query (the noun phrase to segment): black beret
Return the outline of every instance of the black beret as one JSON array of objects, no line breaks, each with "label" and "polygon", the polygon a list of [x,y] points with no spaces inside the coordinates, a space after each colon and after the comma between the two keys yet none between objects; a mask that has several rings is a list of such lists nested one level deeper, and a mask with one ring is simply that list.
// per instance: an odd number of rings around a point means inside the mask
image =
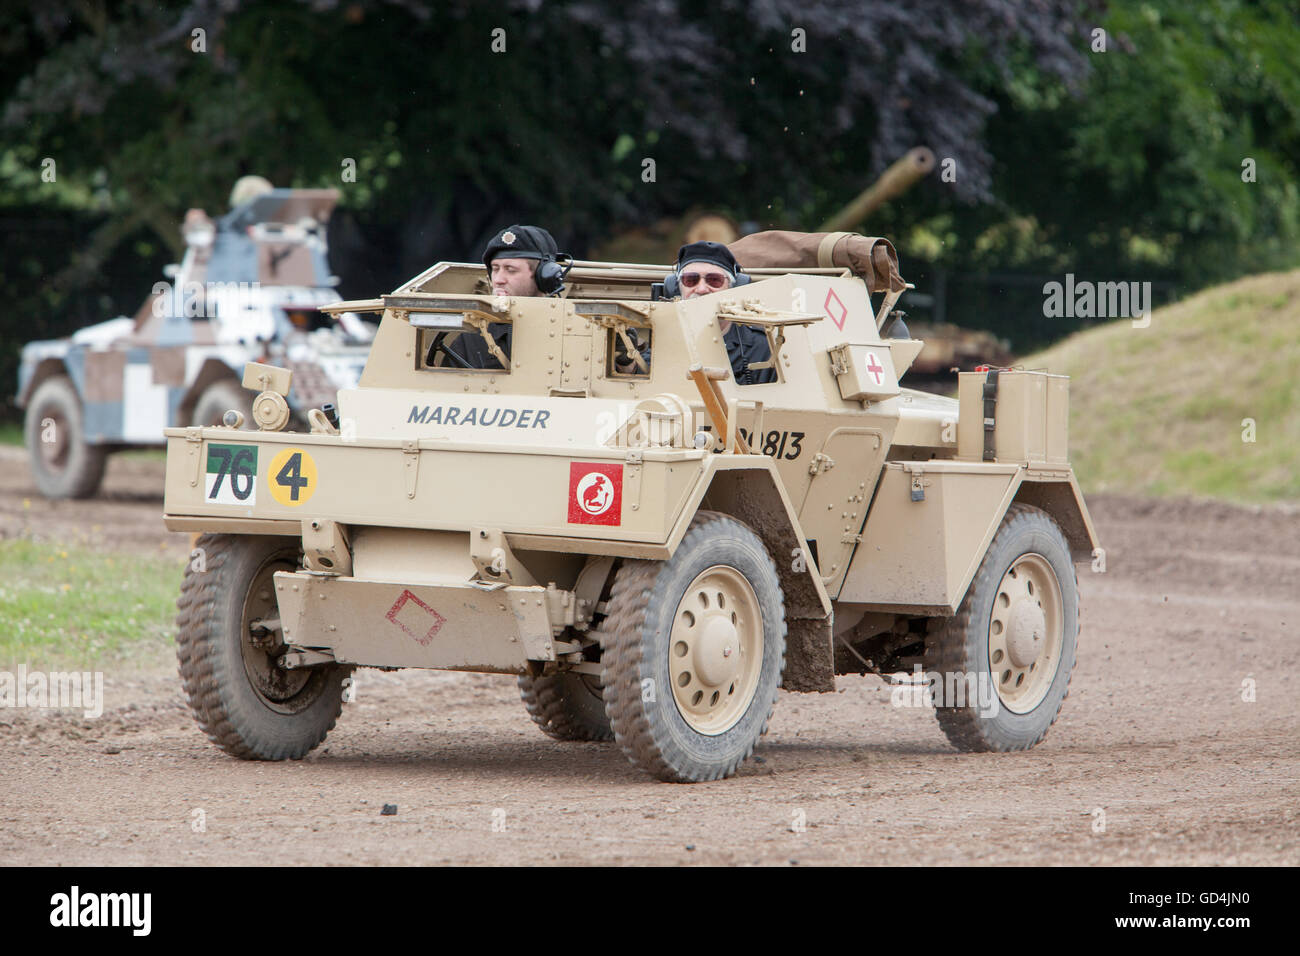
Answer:
[{"label": "black beret", "polygon": [[540,227],[525,225],[512,225],[493,236],[486,245],[483,255],[483,263],[489,268],[492,261],[498,257],[542,259],[555,257],[559,253],[557,243],[548,231]]},{"label": "black beret", "polygon": [[680,246],[676,267],[678,272],[689,262],[707,262],[718,266],[728,271],[734,277],[740,270],[733,255],[727,246],[721,243],[710,241],[698,241]]}]

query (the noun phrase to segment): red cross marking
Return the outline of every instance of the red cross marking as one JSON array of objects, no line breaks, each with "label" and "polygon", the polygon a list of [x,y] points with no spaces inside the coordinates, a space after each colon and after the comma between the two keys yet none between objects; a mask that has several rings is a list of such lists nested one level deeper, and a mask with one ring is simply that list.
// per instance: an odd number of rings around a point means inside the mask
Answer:
[{"label": "red cross marking", "polygon": [[877,356],[872,352],[867,352],[867,371],[872,374],[875,384],[879,386],[882,382],[882,374],[885,368],[878,363]]}]

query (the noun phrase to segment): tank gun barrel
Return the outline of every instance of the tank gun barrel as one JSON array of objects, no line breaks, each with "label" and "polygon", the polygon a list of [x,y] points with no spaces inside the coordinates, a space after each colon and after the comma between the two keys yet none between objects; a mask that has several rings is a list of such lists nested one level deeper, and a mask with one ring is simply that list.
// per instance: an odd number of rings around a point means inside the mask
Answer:
[{"label": "tank gun barrel", "polygon": [[851,231],[882,204],[904,192],[934,168],[935,160],[933,152],[925,147],[915,147],[897,160],[880,176],[878,180],[862,192],[836,214],[823,223],[816,231],[821,232]]}]

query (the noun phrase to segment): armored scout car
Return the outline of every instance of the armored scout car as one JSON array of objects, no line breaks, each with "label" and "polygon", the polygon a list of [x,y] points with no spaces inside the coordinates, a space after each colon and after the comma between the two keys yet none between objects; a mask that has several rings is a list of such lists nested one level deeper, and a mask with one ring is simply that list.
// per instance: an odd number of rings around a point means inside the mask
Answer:
[{"label": "armored scout car", "polygon": [[200,210],[190,210],[182,230],[188,247],[181,263],[166,270],[171,282],[159,282],[134,317],[120,317],[82,329],[68,339],[31,342],[22,349],[17,404],[26,408],[24,436],[37,489],[50,498],[91,496],[99,489],[108,453],[126,448],[160,445],[166,425],[218,424],[227,408],[248,409],[249,395],[240,388],[240,377],[247,362],[273,360],[294,370],[298,381],[290,406],[301,418],[311,406],[332,401],[337,388],[356,385],[374,328],[346,310],[332,318],[319,307],[341,300],[328,269],[325,225],[338,197],[334,190],[273,189],[268,182],[249,193],[241,179],[232,198],[233,210],[215,222]]},{"label": "armored scout car", "polygon": [[[353,667],[418,667],[516,674],[526,708],[541,729],[559,740],[616,740],[632,763],[660,779],[690,783],[733,775],[765,731],[779,691],[832,692],[836,674],[925,670],[943,731],[960,750],[1026,750],[1044,738],[1067,694],[1080,626],[1075,562],[1089,558],[1098,542],[1067,458],[1067,379],[1018,369],[962,373],[956,400],[899,387],[922,342],[886,336],[904,284],[890,243],[854,235],[757,234],[731,245],[749,280],[730,289],[681,301],[663,296],[666,266],[576,262],[562,298],[510,298],[481,294],[482,266],[441,262],[385,297],[324,307],[383,316],[358,388],[339,391],[337,420],[311,409],[309,433],[284,432],[291,373],[253,364],[245,373],[260,431],[199,427],[167,429],[166,526],[201,534],[179,598],[179,668],[200,727],[228,754],[251,759],[299,758],[321,742],[337,720]],[[738,386],[720,332],[721,321],[751,325],[768,337],[778,381]],[[501,322],[513,333],[496,371],[466,369],[445,359],[454,336],[481,336]]]}]

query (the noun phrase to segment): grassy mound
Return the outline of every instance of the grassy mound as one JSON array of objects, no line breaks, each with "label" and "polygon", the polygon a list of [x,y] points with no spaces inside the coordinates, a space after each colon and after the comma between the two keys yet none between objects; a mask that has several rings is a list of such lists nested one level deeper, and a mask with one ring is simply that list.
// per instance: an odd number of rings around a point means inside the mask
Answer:
[{"label": "grassy mound", "polygon": [[1081,332],[1017,363],[1026,367],[1071,375],[1071,457],[1080,480],[1086,491],[1115,491],[1160,495],[1198,495],[1252,503],[1300,500],[1300,272],[1259,275],[1205,290],[1186,300],[1153,312],[1147,328],[1134,328],[1132,320],[1121,320]]}]

